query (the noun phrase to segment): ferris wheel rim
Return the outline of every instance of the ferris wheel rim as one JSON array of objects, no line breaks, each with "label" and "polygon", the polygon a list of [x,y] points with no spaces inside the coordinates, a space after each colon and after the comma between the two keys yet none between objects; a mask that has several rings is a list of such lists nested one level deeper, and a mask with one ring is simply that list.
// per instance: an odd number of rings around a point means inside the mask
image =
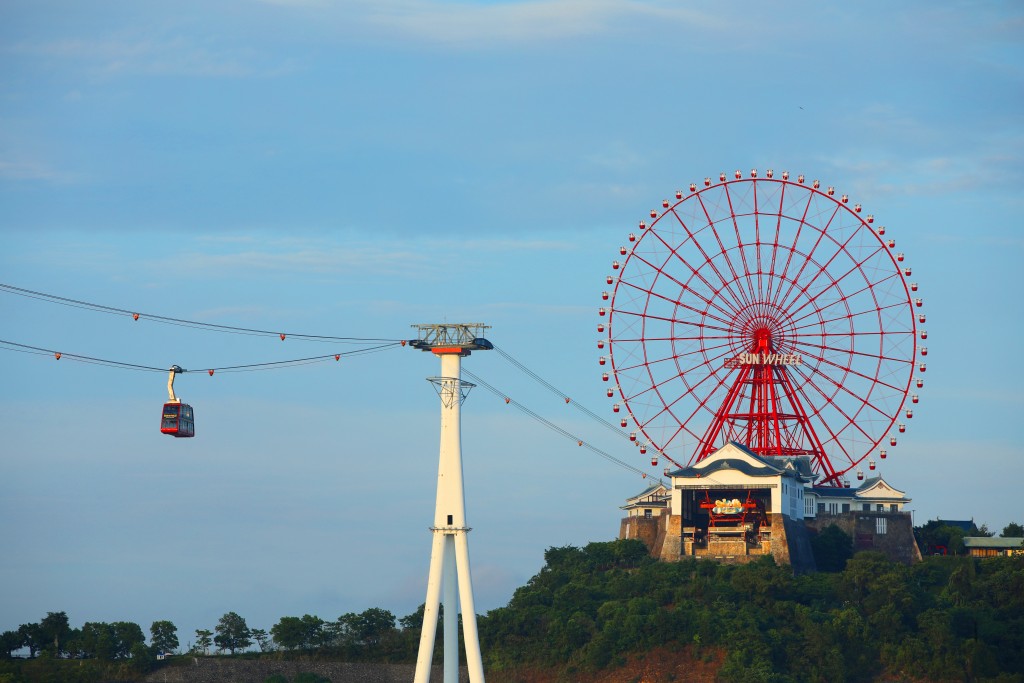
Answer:
[{"label": "ferris wheel rim", "polygon": [[[630,235],[631,249],[619,248],[626,261],[612,264],[618,272],[608,308],[608,354],[619,397],[632,421],[654,447],[667,452],[677,438],[699,439],[689,425],[700,416],[707,417],[730,375],[709,371],[711,363],[736,353],[750,338],[738,336],[736,316],[744,312],[746,328],[757,327],[762,335],[780,334],[780,352],[812,359],[815,365],[792,368],[792,401],[809,404],[808,418],[824,434],[842,476],[860,464],[889,434],[903,409],[914,378],[917,361],[917,329],[911,295],[891,241],[886,242],[857,205],[850,209],[846,195],[836,198],[833,189],[782,178],[741,177],[738,171],[735,178],[691,187],[689,193],[676,192],[676,202],[663,201],[661,212],[651,211],[652,222],[640,221],[640,236]],[[642,270],[644,240],[662,242],[661,263],[647,262],[644,277],[630,276],[631,269]],[[707,223],[688,225],[678,211],[686,202],[698,203]],[[786,204],[786,191],[796,195],[804,210],[796,218]],[[650,432],[657,420],[678,427],[670,437]],[[765,193],[778,205],[759,204],[758,190],[772,184],[778,192],[773,198],[770,187]],[[756,233],[746,241],[740,226],[752,217]],[[667,280],[680,289],[675,298],[657,289]],[[907,319],[900,329],[886,329],[894,313]],[[803,230],[818,234],[809,249],[800,241]],[[780,242],[784,224],[797,235],[790,243]],[[683,248],[696,248],[698,256],[690,263],[680,253]],[[701,364],[685,366],[679,360],[702,355]],[[660,366],[671,360],[676,374],[662,374]],[[775,221],[762,241],[761,220]],[[691,382],[686,373],[696,368],[705,372]],[[799,301],[801,318],[792,317],[792,306]],[[673,395],[680,377],[687,391]],[[844,225],[835,233],[828,231],[836,219]],[[746,211],[738,211],[734,201],[747,202]],[[654,334],[658,326],[667,326],[670,333]],[[823,241],[833,246],[815,255]],[[669,343],[671,355],[654,343]],[[748,188],[751,200],[734,191]],[[669,307],[673,315],[657,312],[658,307]],[[809,267],[815,274],[807,281],[803,275]],[[826,299],[838,291],[841,295],[834,302]],[[829,217],[810,216],[812,209]],[[710,383],[712,388],[690,400]],[[829,282],[820,288],[819,277]],[[868,390],[863,398],[854,392]]]}]

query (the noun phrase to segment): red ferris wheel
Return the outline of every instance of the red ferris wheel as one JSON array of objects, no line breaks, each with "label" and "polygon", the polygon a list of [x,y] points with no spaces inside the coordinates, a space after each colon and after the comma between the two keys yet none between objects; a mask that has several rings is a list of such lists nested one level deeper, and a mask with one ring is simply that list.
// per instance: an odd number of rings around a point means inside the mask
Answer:
[{"label": "red ferris wheel", "polygon": [[885,458],[911,419],[926,370],[922,303],[904,256],[882,226],[830,186],[769,170],[760,178],[756,170],[692,184],[641,222],[613,263],[599,323],[601,364],[611,364],[607,394],[626,407],[623,428],[635,423],[634,439],[644,452],[650,447],[673,463],[698,461],[732,440],[763,456],[809,456],[820,486],[847,486],[851,470],[863,479],[863,460],[874,470],[876,457]]}]

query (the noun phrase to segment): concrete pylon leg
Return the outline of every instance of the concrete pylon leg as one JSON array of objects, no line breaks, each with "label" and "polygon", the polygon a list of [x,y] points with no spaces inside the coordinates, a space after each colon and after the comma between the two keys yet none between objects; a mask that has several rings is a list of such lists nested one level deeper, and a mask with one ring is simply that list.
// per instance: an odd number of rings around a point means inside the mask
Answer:
[{"label": "concrete pylon leg", "polygon": [[445,550],[445,537],[439,533],[435,533],[433,539],[423,624],[421,634],[414,680],[415,683],[429,683],[430,672],[437,626],[442,573]]},{"label": "concrete pylon leg", "polygon": [[458,683],[459,673],[458,638],[458,605],[456,589],[457,564],[456,559],[455,537],[447,535],[444,540],[443,600],[444,610],[443,626],[444,642],[444,652],[443,679],[444,683]]},{"label": "concrete pylon leg", "polygon": [[455,550],[457,561],[463,628],[465,639],[467,666],[471,683],[484,683],[484,675],[477,626],[474,600],[469,563],[468,536],[463,532],[455,537]]}]

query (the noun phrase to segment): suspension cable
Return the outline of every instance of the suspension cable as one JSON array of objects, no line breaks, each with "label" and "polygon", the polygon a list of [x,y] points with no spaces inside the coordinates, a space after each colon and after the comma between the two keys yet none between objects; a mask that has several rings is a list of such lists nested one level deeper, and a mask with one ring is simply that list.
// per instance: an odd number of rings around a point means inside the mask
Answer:
[{"label": "suspension cable", "polygon": [[[648,474],[639,468],[610,454],[536,413],[491,385],[477,375],[463,368],[462,372],[480,386],[482,386],[500,398],[504,398],[505,402],[553,431],[577,443],[578,446],[586,448],[597,455],[623,468],[647,478]],[[658,483],[665,484],[660,478],[655,478]]]},{"label": "suspension cable", "polygon": [[162,323],[224,333],[263,336],[278,336],[283,340],[288,337],[309,341],[353,343],[382,342],[397,342],[403,340],[380,338],[367,338],[291,333],[209,323],[129,310],[45,293],[0,283],[0,292],[7,293],[52,303],[120,316],[129,316],[136,320],[150,320]]},{"label": "suspension cable", "polygon": [[[347,357],[377,352],[405,345],[401,342],[393,342],[360,349],[312,357],[229,366],[213,367],[205,367],[201,369],[211,375],[218,371],[225,372],[239,372],[275,369],[327,361],[331,359],[338,361],[343,356]],[[0,339],[0,349],[42,355],[52,355],[58,360],[65,358],[76,361],[124,369],[143,371],[167,372],[167,368],[151,366],[99,358],[38,347]],[[187,369],[180,372],[189,372]]]},{"label": "suspension cable", "polygon": [[[617,426],[571,398],[567,393],[563,392],[549,382],[503,350],[495,346],[494,350],[505,360],[555,395],[563,398],[564,402],[592,419],[621,438],[630,439],[627,435]],[[677,467],[683,467],[659,449],[658,454]]]}]

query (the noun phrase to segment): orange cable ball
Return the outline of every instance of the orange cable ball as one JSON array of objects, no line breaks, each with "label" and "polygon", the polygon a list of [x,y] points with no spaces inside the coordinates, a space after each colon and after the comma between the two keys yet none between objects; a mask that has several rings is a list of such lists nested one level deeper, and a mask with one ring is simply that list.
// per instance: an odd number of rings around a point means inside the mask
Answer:
[{"label": "orange cable ball", "polygon": [[138,313],[133,313],[133,319],[137,321],[139,318],[140,317]]},{"label": "orange cable ball", "polygon": [[407,342],[406,340],[401,340],[400,344],[404,347],[405,345],[406,347]]},{"label": "orange cable ball", "polygon": [[209,375],[212,376],[214,375],[214,369],[209,369],[208,372]]},{"label": "orange cable ball", "polygon": [[280,334],[280,338],[283,342],[287,336],[283,333]]},{"label": "orange cable ball", "polygon": [[570,399],[569,397],[565,397],[565,402],[566,404],[570,403]]},{"label": "orange cable ball", "polygon": [[62,354],[59,352],[55,352],[55,359],[59,360],[60,359]]},{"label": "orange cable ball", "polygon": [[335,354],[334,358],[335,358],[336,361],[339,361],[340,359],[340,354]]}]

